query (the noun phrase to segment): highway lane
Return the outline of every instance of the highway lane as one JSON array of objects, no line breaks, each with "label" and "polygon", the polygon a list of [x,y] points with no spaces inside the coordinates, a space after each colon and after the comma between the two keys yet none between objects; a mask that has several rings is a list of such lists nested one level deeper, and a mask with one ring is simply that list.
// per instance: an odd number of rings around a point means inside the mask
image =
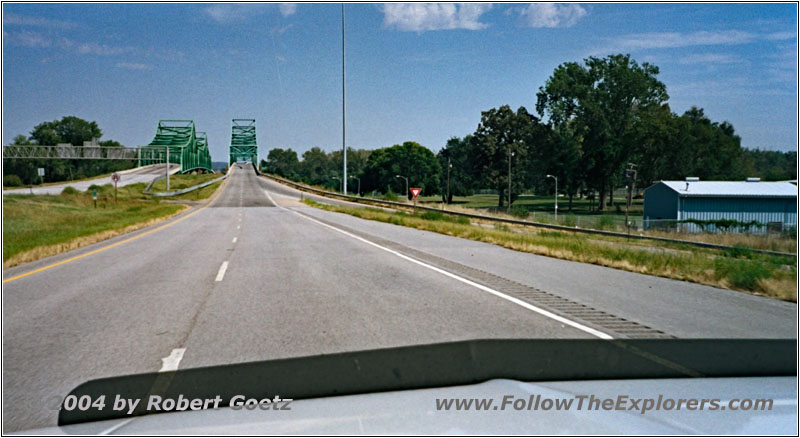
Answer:
[{"label": "highway lane", "polygon": [[[478,338],[537,337],[587,338],[593,335],[496,296],[303,217],[289,209],[301,206],[291,199],[281,198],[282,208],[275,205],[263,189],[262,180],[246,169],[235,169],[220,195],[211,205],[188,216],[180,216],[173,225],[99,253],[88,256],[3,284],[3,374],[4,432],[55,425],[57,417],[52,401],[88,379],[159,370],[175,349],[185,349],[179,368],[354,350]],[[69,254],[3,271],[4,279],[70,256]]]},{"label": "highway lane", "polygon": [[[642,323],[676,337],[693,338],[795,338],[797,331],[796,319],[797,304],[693,283],[519,252],[482,242],[477,242],[375,221],[366,221],[347,215],[332,213],[302,205],[296,209],[308,215],[389,240],[399,242],[413,249],[491,273],[601,310],[629,320]],[[298,199],[301,192],[262,177],[262,187],[276,194],[275,199]],[[302,194],[319,202],[344,203],[315,195]]]},{"label": "highway lane", "polygon": [[[92,185],[97,185],[114,184],[109,175],[101,178],[96,178],[79,181],[67,181],[62,183],[30,188],[24,188],[3,190],[3,194],[46,194],[57,195],[61,193],[63,189],[69,186],[81,191],[86,191]],[[119,172],[121,178],[117,185],[120,187],[138,183],[149,183],[155,178],[165,173],[165,169],[163,164],[159,165],[151,165]],[[171,167],[171,173],[177,172],[180,166],[173,164]]]}]

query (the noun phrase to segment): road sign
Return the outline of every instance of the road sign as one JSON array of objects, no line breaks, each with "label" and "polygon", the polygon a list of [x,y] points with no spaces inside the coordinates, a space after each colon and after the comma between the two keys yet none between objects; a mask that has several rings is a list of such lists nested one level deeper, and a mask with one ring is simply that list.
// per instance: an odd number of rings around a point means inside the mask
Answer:
[{"label": "road sign", "polygon": [[38,168],[38,176],[43,177],[45,174],[45,169],[43,168]]},{"label": "road sign", "polygon": [[111,177],[114,182],[115,194],[115,204],[117,201],[117,184],[120,180],[121,179],[119,174],[117,173],[113,173]]},{"label": "road sign", "polygon": [[409,189],[413,197],[413,199],[416,199],[421,192],[421,188],[411,188]]}]

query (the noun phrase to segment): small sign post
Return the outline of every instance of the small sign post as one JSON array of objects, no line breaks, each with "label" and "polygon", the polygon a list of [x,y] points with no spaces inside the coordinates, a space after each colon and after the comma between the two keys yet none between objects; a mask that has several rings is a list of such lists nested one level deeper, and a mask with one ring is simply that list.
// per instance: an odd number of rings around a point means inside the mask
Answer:
[{"label": "small sign post", "polygon": [[93,195],[94,207],[96,210],[97,206],[97,190],[95,189],[93,189]]},{"label": "small sign post", "polygon": [[111,177],[114,183],[115,193],[115,204],[117,201],[117,184],[120,180],[121,178],[119,174],[117,173],[113,173]]},{"label": "small sign post", "polygon": [[45,169],[43,168],[38,168],[38,175],[40,178],[40,184],[43,184],[43,176],[45,176]]},{"label": "small sign post", "polygon": [[411,193],[413,198],[414,212],[415,214],[416,212],[416,201],[418,196],[421,192],[421,188],[410,188],[409,190]]}]

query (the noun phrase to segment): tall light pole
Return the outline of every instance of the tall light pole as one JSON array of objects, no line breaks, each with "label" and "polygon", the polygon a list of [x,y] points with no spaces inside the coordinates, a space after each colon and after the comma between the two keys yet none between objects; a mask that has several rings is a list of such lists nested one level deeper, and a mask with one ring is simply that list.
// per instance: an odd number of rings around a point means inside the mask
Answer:
[{"label": "tall light pole", "polygon": [[508,181],[509,185],[508,190],[508,201],[507,212],[511,213],[510,212],[511,204],[511,180],[512,182],[511,175],[511,160],[515,153],[510,150],[509,149],[508,170]]},{"label": "tall light pole", "polygon": [[555,219],[557,222],[558,206],[558,180],[556,176],[547,174],[546,177],[550,178],[554,178],[555,182],[555,209],[554,207],[555,215]]},{"label": "tall light pole", "polygon": [[341,8],[342,14],[342,97],[343,95],[342,104],[342,136],[343,158],[343,175],[344,195],[347,195],[347,189],[346,185],[347,177],[347,162],[346,139],[346,88],[345,75],[346,71],[345,68],[346,64],[345,41],[345,6],[343,2]]},{"label": "tall light pole", "polygon": [[357,179],[358,183],[358,195],[361,196],[360,187],[360,178],[359,178],[355,176],[350,176],[350,178]]},{"label": "tall light pole", "polygon": [[446,203],[449,204],[450,200],[450,173],[452,168],[451,159],[452,158],[448,157],[447,179],[447,188],[446,199]]},{"label": "tall light pole", "polygon": [[409,190],[408,185],[408,178],[404,176],[400,175],[396,175],[396,178],[402,178],[404,179],[406,184],[405,196],[407,199]]}]

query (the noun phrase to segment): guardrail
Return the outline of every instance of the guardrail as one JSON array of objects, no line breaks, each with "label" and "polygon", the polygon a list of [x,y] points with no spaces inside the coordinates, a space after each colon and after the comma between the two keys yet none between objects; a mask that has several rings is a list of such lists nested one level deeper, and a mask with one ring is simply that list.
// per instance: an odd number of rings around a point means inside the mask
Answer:
[{"label": "guardrail", "polygon": [[[314,188],[272,175],[264,174],[257,171],[259,175],[282,183],[303,191],[315,193],[327,197],[336,198],[356,203],[405,208],[413,208],[480,220],[563,231],[623,238],[682,244],[705,248],[721,250],[739,250],[743,248],[723,245],[678,239],[673,239],[616,232],[549,224],[544,223],[511,219],[486,216],[478,214],[459,212],[422,206],[414,206],[404,203],[381,200],[370,198],[350,196]],[[797,254],[750,248],[745,248],[749,251],[771,255],[784,256],[796,258]]]},{"label": "guardrail", "polygon": [[165,197],[181,195],[210,185],[217,182],[222,180],[228,177],[230,172],[220,177],[200,184],[176,191],[172,192],[150,193],[149,191],[155,183],[157,181],[166,177],[163,175],[156,178],[147,186],[143,193],[150,196],[161,197]]}]

